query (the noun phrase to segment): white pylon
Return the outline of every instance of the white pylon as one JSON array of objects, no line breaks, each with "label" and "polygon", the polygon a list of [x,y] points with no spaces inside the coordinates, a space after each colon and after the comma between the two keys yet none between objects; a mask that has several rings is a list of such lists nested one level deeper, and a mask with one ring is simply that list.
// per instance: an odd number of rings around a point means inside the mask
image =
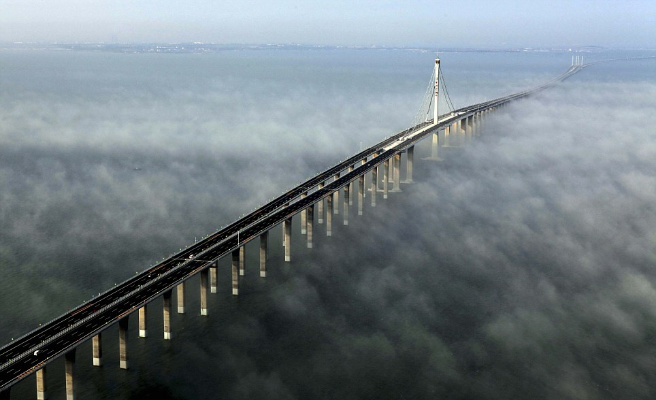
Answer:
[{"label": "white pylon", "polygon": [[436,57],[435,63],[435,67],[434,74],[435,78],[434,89],[434,117],[433,121],[435,125],[438,123],[438,112],[439,90],[439,79],[440,63],[440,59]]}]

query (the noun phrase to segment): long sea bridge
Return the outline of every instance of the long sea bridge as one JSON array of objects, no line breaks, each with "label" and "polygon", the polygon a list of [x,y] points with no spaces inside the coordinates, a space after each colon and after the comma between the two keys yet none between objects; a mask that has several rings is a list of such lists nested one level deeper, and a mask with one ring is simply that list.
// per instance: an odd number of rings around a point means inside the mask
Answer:
[{"label": "long sea bridge", "polygon": [[371,205],[375,206],[379,195],[385,200],[390,192],[400,192],[402,154],[406,163],[406,182],[412,182],[415,144],[432,136],[430,160],[439,161],[439,147],[453,147],[480,134],[485,117],[489,113],[512,102],[548,88],[566,79],[589,65],[577,56],[565,72],[540,86],[492,100],[464,107],[439,115],[438,105],[441,94],[449,102],[440,68],[440,59],[436,60],[427,94],[413,126],[387,138],[318,174],[236,221],[146,270],[115,286],[79,306],[0,348],[0,400],[9,400],[11,386],[35,373],[37,399],[45,399],[47,394],[46,366],[58,358],[64,356],[67,400],[75,399],[75,378],[76,348],[91,339],[94,366],[102,366],[102,332],[118,323],[120,368],[128,369],[127,331],[130,315],[138,315],[139,337],[148,337],[146,318],[150,303],[161,296],[163,300],[163,340],[171,340],[173,335],[171,320],[173,290],[177,295],[177,312],[184,313],[185,281],[200,273],[200,314],[207,315],[207,291],[216,292],[218,260],[231,257],[232,295],[239,295],[239,276],[244,274],[245,245],[259,239],[259,269],[261,277],[266,277],[269,231],[282,224],[285,262],[291,262],[292,218],[300,216],[301,231],[308,248],[312,248],[316,222],[325,226],[326,235],[331,237],[333,224],[341,208],[342,224],[348,225],[350,207],[356,202],[358,214],[362,216],[365,193],[369,193]]}]

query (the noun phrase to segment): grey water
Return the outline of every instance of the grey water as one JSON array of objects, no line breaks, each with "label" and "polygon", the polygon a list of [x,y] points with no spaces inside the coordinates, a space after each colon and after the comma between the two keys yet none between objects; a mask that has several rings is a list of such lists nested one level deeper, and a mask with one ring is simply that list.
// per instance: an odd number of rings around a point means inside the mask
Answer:
[{"label": "grey water", "polygon": [[[129,371],[118,369],[118,334],[115,326],[103,334],[104,367],[92,368],[90,342],[77,349],[77,395],[90,399],[346,399],[381,398],[508,399],[653,398],[656,366],[656,61],[652,59],[596,64],[555,87],[488,116],[482,135],[458,150],[441,149],[442,163],[421,161],[431,151],[425,142],[416,151],[414,183],[372,208],[367,197],[363,216],[351,214],[348,227],[337,223],[328,239],[323,225],[315,224],[315,249],[306,249],[296,220],[291,263],[283,263],[280,230],[271,231],[268,277],[258,278],[256,244],[247,245],[247,263],[238,298],[230,294],[228,260],[220,260],[218,293],[210,295],[209,316],[200,316],[197,276],[187,283],[187,313],[173,315],[173,341],[162,341],[161,299],[149,305],[148,338],[137,338],[136,318],[130,318]],[[8,50],[0,53],[0,344],[5,344],[232,221],[299,182],[412,123],[429,80],[435,54],[403,50],[260,50],[178,55]],[[539,85],[569,68],[571,53],[460,53],[440,53],[444,75],[453,104],[460,107]],[[64,398],[63,360],[48,365],[49,398]],[[648,52],[611,51],[586,54],[586,61],[653,54]],[[33,376],[12,387],[12,398],[34,398]]]}]

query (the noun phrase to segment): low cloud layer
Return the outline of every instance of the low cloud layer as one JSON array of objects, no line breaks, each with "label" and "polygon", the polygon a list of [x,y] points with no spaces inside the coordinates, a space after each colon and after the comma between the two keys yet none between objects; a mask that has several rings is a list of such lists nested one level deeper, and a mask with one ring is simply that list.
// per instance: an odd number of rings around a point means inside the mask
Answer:
[{"label": "low cloud layer", "polygon": [[[173,316],[174,342],[161,343],[159,311],[150,312],[152,338],[131,341],[132,371],[123,375],[115,365],[115,337],[110,329],[103,376],[81,362],[79,394],[99,398],[191,398],[276,399],[326,398],[573,399],[652,398],[656,389],[650,379],[656,369],[653,338],[656,304],[656,201],[656,143],[654,139],[656,86],[653,79],[593,80],[594,73],[619,75],[626,66],[590,68],[562,85],[490,115],[482,135],[464,148],[445,153],[442,164],[418,160],[429,151],[426,142],[416,149],[415,182],[374,209],[367,206],[363,217],[351,215],[350,226],[335,225],[335,237],[325,238],[324,225],[316,225],[316,248],[307,251],[296,228],[291,266],[281,262],[278,229],[271,233],[269,275],[264,281],[255,274],[256,247],[248,246],[247,271],[238,300],[229,295],[227,263],[222,264],[218,294],[210,297],[210,317],[198,318],[197,279],[189,281],[189,314]],[[218,100],[215,88],[199,96],[181,93],[147,97],[130,108],[108,99],[87,105],[70,101],[43,108],[19,130],[15,126],[35,102],[4,104],[0,183],[12,190],[2,191],[2,269],[12,282],[3,287],[4,296],[30,291],[25,303],[15,307],[3,298],[1,336],[5,340],[32,327],[41,318],[49,318],[149,264],[150,258],[190,242],[195,235],[215,229],[216,221],[228,222],[301,179],[358,149],[360,138],[351,132],[364,129],[364,140],[374,141],[400,115],[412,115],[411,95],[400,89],[387,97],[330,98],[318,111],[311,100],[331,83],[287,92],[276,86],[264,121],[253,115],[230,122],[230,106],[250,110],[248,90]],[[373,122],[356,108],[370,106],[381,119]],[[306,136],[284,121],[297,121],[311,133]],[[16,390],[33,393],[29,379]],[[78,139],[78,131],[88,123],[90,134]],[[337,115],[346,123],[335,128],[333,118]],[[143,117],[149,107],[158,118]],[[308,151],[308,143],[318,143],[317,151]],[[222,118],[207,117],[216,109]],[[512,82],[498,88],[505,94]],[[478,95],[463,89],[462,97]],[[526,79],[541,80],[542,72]]]}]

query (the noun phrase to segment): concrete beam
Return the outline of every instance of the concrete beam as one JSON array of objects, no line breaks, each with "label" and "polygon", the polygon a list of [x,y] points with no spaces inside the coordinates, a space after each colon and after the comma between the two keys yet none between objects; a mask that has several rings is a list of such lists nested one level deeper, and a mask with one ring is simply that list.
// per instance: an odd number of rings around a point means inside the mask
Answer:
[{"label": "concrete beam", "polygon": [[[307,232],[307,209],[306,211],[305,209],[301,211],[301,235],[305,235]],[[303,192],[301,195],[301,199],[303,199],[307,197],[307,192]]]},{"label": "concrete beam", "polygon": [[[354,186],[353,181],[350,181],[348,187],[351,194],[351,195],[349,199],[349,205],[353,205],[353,198]],[[354,165],[350,165],[348,169],[348,172],[352,172],[354,169]]]},{"label": "concrete beam", "polygon": [[406,180],[403,182],[407,184],[412,183],[413,183],[413,173],[414,151],[414,145],[408,148],[406,154]]},{"label": "concrete beam", "polygon": [[64,354],[65,364],[65,375],[66,397],[67,400],[74,400],[75,398],[74,372],[75,368],[75,358],[76,350],[74,347],[73,349]]},{"label": "concrete beam", "polygon": [[283,224],[285,228],[285,233],[284,237],[285,243],[285,262],[290,262],[291,260],[291,245],[292,223],[292,219],[290,216],[290,218],[284,221]]},{"label": "concrete beam", "polygon": [[363,215],[363,208],[365,189],[365,176],[361,175],[358,180],[358,215]]},{"label": "concrete beam", "polygon": [[37,400],[47,400],[47,393],[46,372],[46,366],[36,371],[36,384]]},{"label": "concrete beam", "polygon": [[332,236],[332,226],[333,204],[333,198],[332,194],[331,194],[326,197],[327,210],[326,213],[326,225],[327,231],[326,229],[327,236]]},{"label": "concrete beam", "polygon": [[171,306],[172,290],[169,290],[163,293],[163,320],[164,340],[172,340],[171,323]]},{"label": "concrete beam", "polygon": [[176,289],[177,297],[177,310],[179,314],[184,314],[185,312],[185,288],[186,282],[184,281],[179,284],[178,284]]},{"label": "concrete beam", "polygon": [[93,365],[98,367],[102,366],[102,337],[100,332],[92,338],[92,361]]},{"label": "concrete beam", "polygon": [[127,348],[128,332],[128,328],[129,314],[123,318],[119,320],[119,343],[120,369],[128,369],[128,357]]},{"label": "concrete beam", "polygon": [[231,260],[232,282],[232,295],[238,295],[239,279],[239,271],[238,273],[239,266],[239,262],[240,254],[239,249],[232,250]]},{"label": "concrete beam", "polygon": [[344,186],[344,192],[343,213],[343,223],[344,225],[348,225],[348,218],[350,199],[350,189],[351,183],[347,184],[349,185]]},{"label": "concrete beam", "polygon": [[242,245],[239,249],[239,274],[240,276],[244,276],[245,272],[245,245]]},{"label": "concrete beam", "polygon": [[268,230],[260,235],[260,277],[266,277],[266,264],[268,256]]},{"label": "concrete beam", "polygon": [[217,288],[218,272],[217,261],[215,261],[211,266],[209,270],[210,272],[210,293],[217,293]]},{"label": "concrete beam", "polygon": [[[334,209],[333,210],[334,214],[339,214],[339,194],[340,190],[339,189],[334,192],[333,193],[333,198],[335,205]],[[340,176],[340,175],[338,172],[334,177],[334,181],[338,180]]]},{"label": "concrete beam", "polygon": [[313,248],[313,235],[314,205],[310,205],[307,209],[307,248]]},{"label": "concrete beam", "polygon": [[376,206],[376,201],[378,186],[378,166],[377,166],[372,169],[372,173],[371,188],[370,190],[371,194],[371,206],[374,207]]},{"label": "concrete beam", "polygon": [[393,156],[393,187],[392,192],[399,192],[401,191],[400,186],[400,169],[401,155],[402,154],[398,153]]},{"label": "concrete beam", "polygon": [[390,170],[389,166],[390,162],[390,159],[386,159],[384,162],[383,184],[383,194],[384,192],[383,198],[386,199],[388,198],[389,175]]},{"label": "concrete beam", "polygon": [[[317,203],[318,207],[317,206],[318,219],[318,223],[322,225],[324,221],[323,217],[324,213],[324,198]],[[325,184],[325,182],[320,182],[318,186],[319,190],[320,189],[324,188]]]},{"label": "concrete beam", "polygon": [[143,338],[147,337],[147,305],[144,304],[139,310],[139,337]]},{"label": "concrete beam", "polygon": [[207,299],[208,291],[208,282],[209,268],[206,268],[200,271],[200,315],[204,316],[208,315],[208,297]]}]

